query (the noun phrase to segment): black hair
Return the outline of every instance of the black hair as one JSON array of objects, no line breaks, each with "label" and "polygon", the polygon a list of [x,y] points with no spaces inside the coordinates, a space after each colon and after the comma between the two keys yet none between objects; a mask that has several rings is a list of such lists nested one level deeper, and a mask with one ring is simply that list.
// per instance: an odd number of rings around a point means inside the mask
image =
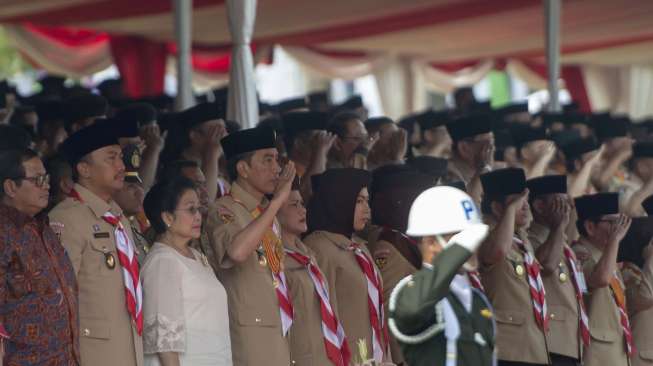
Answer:
[{"label": "black hair", "polygon": [[190,190],[196,190],[195,184],[190,180],[184,177],[178,177],[170,181],[158,183],[152,187],[145,197],[143,205],[145,213],[152,227],[158,236],[166,232],[167,226],[161,217],[163,212],[173,213],[176,209],[183,194]]},{"label": "black hair", "polygon": [[67,160],[61,155],[57,154],[49,158],[45,163],[45,167],[47,172],[50,176],[50,185],[51,187],[49,193],[51,203],[55,203],[54,202],[59,192],[60,183],[65,177],[69,175],[72,177],[72,168]]},{"label": "black hair", "polygon": [[237,163],[242,160],[245,160],[248,164],[251,163],[251,159],[254,154],[253,150],[252,152],[248,152],[237,155],[227,160],[227,170],[229,177],[230,181],[235,182],[238,176],[237,167]]},{"label": "black hair", "polygon": [[91,161],[90,155],[92,153],[90,153],[86,155],[85,155],[78,160],[70,164],[72,169],[72,176],[73,182],[78,183],[79,181],[79,172],[77,168],[78,164],[81,162],[90,163]]},{"label": "black hair", "polygon": [[233,120],[225,120],[225,126],[228,134],[232,134],[241,130],[242,127],[241,126],[237,121]]},{"label": "black hair", "polygon": [[26,148],[24,149],[18,149],[4,150],[0,151],[0,197],[4,197],[4,181],[8,179],[16,180],[20,183],[20,178],[24,178],[26,173],[24,168],[23,163],[33,158],[38,157],[37,153],[30,149]]},{"label": "black hair", "polygon": [[336,135],[341,139],[346,137],[347,132],[347,122],[354,120],[359,120],[361,119],[359,115],[355,113],[351,112],[341,112],[332,117],[330,121],[329,121],[327,130],[332,133]]},{"label": "black hair", "polygon": [[493,214],[491,205],[493,202],[497,202],[501,204],[505,204],[506,197],[504,196],[496,196],[492,197],[492,196],[483,195],[481,202],[481,212],[486,215]]},{"label": "black hair", "polygon": [[164,165],[159,174],[158,181],[160,182],[164,182],[173,180],[178,177],[183,175],[181,170],[188,168],[201,168],[198,162],[191,160],[174,160]]},{"label": "black hair", "polygon": [[565,166],[568,173],[572,173],[576,171],[576,166],[575,164],[577,159],[579,158],[575,158],[571,159],[565,159]]},{"label": "black hair", "polygon": [[576,227],[580,235],[586,238],[588,234],[585,228],[585,223],[586,221],[590,221],[594,223],[598,222],[600,218],[588,218],[582,219],[578,218],[576,221]]},{"label": "black hair", "polygon": [[32,138],[29,132],[25,129],[21,127],[10,125],[0,125],[0,150],[21,150],[28,149],[32,142]]}]

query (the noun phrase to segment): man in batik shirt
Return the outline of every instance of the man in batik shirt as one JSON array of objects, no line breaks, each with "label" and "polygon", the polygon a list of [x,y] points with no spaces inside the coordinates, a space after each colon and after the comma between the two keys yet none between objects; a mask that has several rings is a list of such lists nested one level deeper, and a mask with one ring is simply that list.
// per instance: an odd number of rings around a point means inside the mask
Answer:
[{"label": "man in batik shirt", "polygon": [[54,231],[50,227],[46,216],[43,210],[48,204],[49,177],[39,157],[32,150],[6,150],[0,153],[0,329],[4,349],[3,364],[21,366],[35,365],[66,366],[80,365],[79,352],[77,286],[72,266]]}]

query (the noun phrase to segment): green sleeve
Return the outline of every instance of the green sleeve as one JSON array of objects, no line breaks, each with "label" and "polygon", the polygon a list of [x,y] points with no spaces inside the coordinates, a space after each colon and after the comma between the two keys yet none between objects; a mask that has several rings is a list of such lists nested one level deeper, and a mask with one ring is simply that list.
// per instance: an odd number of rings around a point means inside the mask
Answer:
[{"label": "green sleeve", "polygon": [[442,251],[434,260],[432,270],[424,268],[414,274],[411,282],[399,289],[394,317],[397,326],[402,333],[409,335],[417,334],[427,327],[431,325],[435,316],[435,305],[449,293],[449,285],[460,268],[472,254],[460,245],[454,244]]}]

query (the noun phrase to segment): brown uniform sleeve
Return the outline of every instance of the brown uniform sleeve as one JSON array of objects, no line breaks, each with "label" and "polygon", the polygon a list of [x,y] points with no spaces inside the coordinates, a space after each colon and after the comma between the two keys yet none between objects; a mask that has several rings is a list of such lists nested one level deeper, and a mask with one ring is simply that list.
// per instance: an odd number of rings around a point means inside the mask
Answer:
[{"label": "brown uniform sleeve", "polygon": [[220,268],[227,269],[232,267],[236,264],[229,258],[228,252],[228,248],[232,243],[234,238],[242,229],[236,221],[234,213],[228,208],[221,204],[217,204],[211,206],[207,220],[207,230],[210,244],[214,250],[215,258],[214,268]]},{"label": "brown uniform sleeve", "polygon": [[83,253],[87,250],[88,242],[79,230],[79,222],[78,215],[75,215],[74,212],[55,211],[50,213],[49,217],[50,221],[50,224],[58,228],[54,231],[59,233],[59,237],[73,266],[76,276],[79,274]]}]

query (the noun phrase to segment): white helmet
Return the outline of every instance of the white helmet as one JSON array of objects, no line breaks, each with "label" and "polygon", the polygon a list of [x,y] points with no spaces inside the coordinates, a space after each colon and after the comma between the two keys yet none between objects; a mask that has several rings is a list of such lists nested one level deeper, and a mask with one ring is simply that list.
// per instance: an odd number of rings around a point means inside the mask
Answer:
[{"label": "white helmet", "polygon": [[423,236],[440,235],[459,232],[477,224],[483,224],[478,210],[471,197],[461,190],[447,186],[437,186],[429,189],[423,192],[416,198],[411,207],[408,220],[407,234],[411,236]]}]

